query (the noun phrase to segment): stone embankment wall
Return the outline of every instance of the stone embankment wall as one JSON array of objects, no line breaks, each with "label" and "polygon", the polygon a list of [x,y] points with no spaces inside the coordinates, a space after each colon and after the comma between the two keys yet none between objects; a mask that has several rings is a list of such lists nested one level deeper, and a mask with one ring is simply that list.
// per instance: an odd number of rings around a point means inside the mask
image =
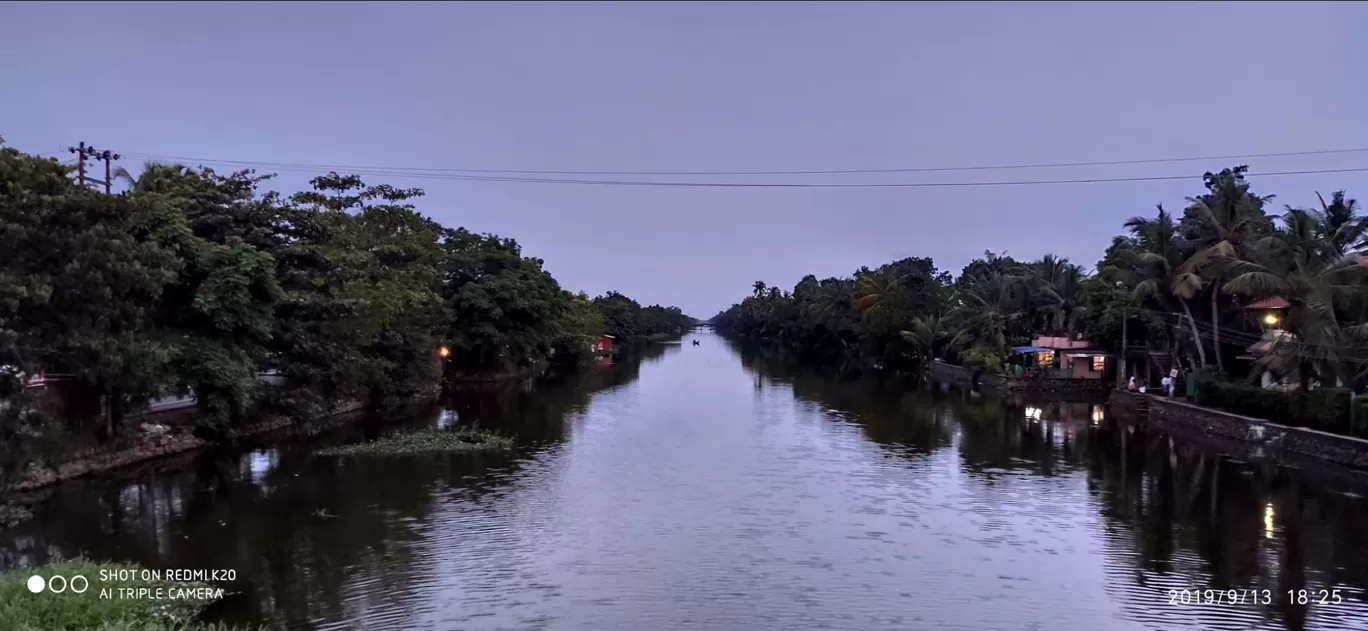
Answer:
[{"label": "stone embankment wall", "polygon": [[1268,454],[1287,454],[1318,459],[1360,469],[1368,469],[1368,440],[1333,434],[1311,429],[1295,427],[1198,406],[1182,401],[1159,396],[1114,390],[1110,395],[1109,404],[1114,414],[1123,420],[1148,423],[1161,428],[1195,433],[1214,438],[1238,441],[1260,446]]}]

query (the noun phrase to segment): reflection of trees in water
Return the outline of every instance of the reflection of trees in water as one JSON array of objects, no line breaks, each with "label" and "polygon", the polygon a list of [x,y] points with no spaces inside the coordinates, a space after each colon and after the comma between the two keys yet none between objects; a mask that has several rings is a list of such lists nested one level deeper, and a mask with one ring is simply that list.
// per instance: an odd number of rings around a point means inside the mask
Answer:
[{"label": "reflection of trees in water", "polygon": [[[956,445],[970,485],[990,482],[997,477],[1025,472],[1045,477],[1082,473],[1107,526],[1104,534],[1111,595],[1142,619],[1165,615],[1157,596],[1165,589],[1269,589],[1276,604],[1263,610],[1245,608],[1242,615],[1262,615],[1270,625],[1301,630],[1310,618],[1332,629],[1362,623],[1346,617],[1360,611],[1368,591],[1368,500],[1355,495],[1368,493],[1352,482],[1269,464],[1245,463],[1195,442],[1097,417],[1096,401],[1066,403],[972,397],[962,392],[917,393],[906,386],[876,379],[842,380],[837,369],[814,369],[781,354],[737,347],[743,365],[761,389],[766,383],[789,386],[795,397],[844,414],[860,426],[872,441],[886,445],[908,445],[920,454]],[[1337,587],[1351,588],[1342,595],[1357,605],[1338,608],[1287,603],[1286,591]],[[1213,625],[1233,610],[1208,607]],[[1185,615],[1207,616],[1188,607]]]},{"label": "reflection of trees in water", "polygon": [[1094,432],[1099,437],[1089,460],[1090,487],[1097,491],[1104,516],[1111,524],[1108,545],[1118,550],[1118,557],[1134,558],[1137,582],[1177,589],[1270,589],[1276,602],[1267,613],[1290,629],[1303,629],[1308,615],[1333,616],[1332,610],[1286,603],[1286,590],[1319,589],[1338,585],[1360,590],[1368,588],[1368,543],[1365,539],[1368,513],[1363,500],[1346,496],[1332,488],[1345,482],[1319,479],[1307,472],[1238,461],[1196,444],[1140,427],[1105,424]]},{"label": "reflection of trees in water", "polygon": [[608,365],[591,365],[574,374],[549,377],[538,382],[535,388],[527,388],[519,384],[506,384],[495,387],[465,388],[448,393],[444,401],[444,408],[455,413],[459,424],[475,424],[481,427],[514,435],[524,444],[540,445],[564,440],[569,429],[566,423],[569,415],[586,408],[594,395],[629,384],[638,378],[642,364],[661,361],[671,349],[678,353],[679,346],[652,344],[632,349],[627,356]]},{"label": "reflection of trees in water", "polygon": [[[40,563],[54,556],[130,561],[157,568],[235,569],[239,580],[226,587],[244,592],[215,605],[210,617],[306,628],[312,619],[368,608],[368,601],[390,604],[422,595],[422,589],[397,589],[395,579],[418,561],[414,556],[429,533],[422,526],[435,509],[434,499],[453,496],[469,502],[497,490],[522,464],[503,453],[401,458],[343,458],[314,456],[310,441],[296,441],[243,453],[202,453],[187,470],[152,475],[127,483],[93,481],[64,485],[33,521],[0,539],[8,565]],[[453,396],[462,419],[529,435],[534,442],[562,440],[566,415],[586,405],[594,393],[631,382],[638,376],[641,360],[664,357],[664,346],[618,362],[554,381],[532,393],[516,387]],[[372,437],[393,427],[366,423],[340,430],[340,435]],[[433,409],[411,422],[430,425],[440,411]]]},{"label": "reflection of trees in water", "polygon": [[871,441],[885,447],[893,446],[919,454],[926,454],[951,444],[951,429],[927,395],[910,386],[908,380],[891,377],[883,378],[842,379],[840,368],[816,368],[781,353],[756,349],[738,348],[744,367],[756,377],[758,387],[765,382],[789,386],[795,399],[815,404],[820,408],[838,412],[841,419],[850,421],[859,426]]}]

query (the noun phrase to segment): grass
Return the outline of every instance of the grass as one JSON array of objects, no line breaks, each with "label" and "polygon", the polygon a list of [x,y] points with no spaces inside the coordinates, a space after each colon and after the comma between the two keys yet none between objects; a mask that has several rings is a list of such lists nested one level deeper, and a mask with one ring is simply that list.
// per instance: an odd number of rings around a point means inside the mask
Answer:
[{"label": "grass", "polygon": [[[192,621],[214,598],[157,599],[150,597],[120,597],[117,588],[194,588],[215,587],[203,583],[139,580],[101,581],[100,570],[126,570],[138,572],[144,568],[131,564],[97,563],[85,560],[69,560],[0,575],[0,629],[21,631],[243,631],[229,626],[196,623]],[[62,593],[52,593],[49,589],[35,594],[28,589],[27,581],[34,574],[48,579],[59,574],[69,580],[76,576],[84,576],[90,586],[84,593],[76,594],[69,589]],[[110,590],[102,596],[102,589]]]},{"label": "grass", "polygon": [[428,429],[397,434],[369,442],[343,445],[323,449],[317,452],[321,455],[382,455],[386,456],[440,453],[456,453],[480,451],[505,450],[514,446],[511,438],[476,428],[460,428],[456,429]]}]

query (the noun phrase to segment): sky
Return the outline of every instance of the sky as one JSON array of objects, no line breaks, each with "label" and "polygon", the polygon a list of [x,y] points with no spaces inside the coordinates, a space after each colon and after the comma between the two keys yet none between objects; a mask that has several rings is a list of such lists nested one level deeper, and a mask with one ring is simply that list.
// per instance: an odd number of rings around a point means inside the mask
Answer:
[{"label": "sky", "polygon": [[[267,163],[444,169],[660,171],[748,171],[921,168],[1046,164],[1368,148],[1368,60],[1360,41],[1368,26],[1368,3],[624,3],[620,4],[260,3],[106,3],[86,4],[0,3],[0,138],[24,152],[69,157],[62,149],[81,141],[123,153],[131,171],[148,155]],[[604,179],[753,182],[950,183],[1192,175],[1176,181],[897,188],[618,187],[385,176],[366,180],[426,189],[419,210],[446,225],[514,237],[568,288],[597,295],[610,289],[707,318],[746,295],[756,279],[788,289],[806,274],[832,277],[908,256],[926,256],[954,274],[986,249],[1032,259],[1048,251],[1092,267],[1128,217],[1184,207],[1184,198],[1201,192],[1201,173],[1246,162],[1254,172],[1368,167],[1365,153],[1037,169],[800,176],[608,176]],[[1253,178],[1255,192],[1277,194],[1277,207],[1314,205],[1316,191],[1368,195],[1368,172]],[[292,193],[325,168],[279,170],[273,188]]]}]

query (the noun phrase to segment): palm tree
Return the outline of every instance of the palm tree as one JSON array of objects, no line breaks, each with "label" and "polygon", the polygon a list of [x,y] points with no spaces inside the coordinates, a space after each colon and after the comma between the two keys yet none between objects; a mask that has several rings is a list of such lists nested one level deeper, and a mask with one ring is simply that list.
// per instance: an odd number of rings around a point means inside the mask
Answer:
[{"label": "palm tree", "polygon": [[[924,357],[938,358],[942,357],[945,345],[943,343],[950,339],[950,333],[946,319],[936,315],[931,315],[924,317],[914,317],[909,322],[909,329],[900,332],[903,339],[914,345],[923,352]],[[937,349],[941,349],[942,353],[937,353]]]},{"label": "palm tree", "polygon": [[1239,166],[1216,174],[1204,173],[1204,183],[1209,193],[1188,199],[1189,203],[1183,222],[1193,252],[1180,268],[1181,273],[1197,273],[1210,282],[1210,313],[1213,343],[1218,369],[1224,371],[1220,339],[1219,299],[1227,262],[1244,259],[1247,244],[1267,234],[1270,228],[1268,219],[1262,207],[1274,197],[1252,195],[1244,178],[1247,166]]},{"label": "palm tree", "polygon": [[1007,331],[1009,324],[1021,318],[1019,289],[1022,277],[992,269],[983,271],[967,281],[957,293],[956,307],[947,316],[960,324],[961,333],[956,336],[956,340],[971,340],[977,345],[986,347],[999,354],[1004,354],[1007,346]]},{"label": "palm tree", "polygon": [[766,293],[767,285],[764,281],[756,280],[753,285],[753,296],[757,298],[762,297]]},{"label": "palm tree", "polygon": [[183,185],[185,176],[191,169],[181,164],[171,164],[148,161],[143,166],[141,173],[136,177],[122,165],[115,167],[112,173],[112,179],[125,182],[131,190],[137,193],[170,193],[173,186]]},{"label": "palm tree", "polygon": [[861,275],[858,282],[856,297],[856,308],[862,320],[867,320],[882,306],[890,306],[898,297],[901,291],[903,278],[890,270],[882,269],[877,272]]},{"label": "palm tree", "polygon": [[1207,283],[1197,274],[1190,271],[1181,271],[1182,261],[1178,235],[1178,226],[1171,215],[1159,203],[1157,216],[1153,218],[1133,217],[1124,224],[1131,234],[1130,242],[1132,247],[1123,251],[1121,266],[1108,269],[1109,275],[1120,279],[1122,283],[1133,288],[1136,299],[1142,303],[1150,300],[1171,313],[1175,303],[1180,308],[1189,325],[1192,338],[1201,366],[1207,367],[1205,351],[1188,303]]},{"label": "palm tree", "polygon": [[1365,246],[1365,237],[1368,237],[1368,218],[1358,215],[1359,206],[1356,199],[1346,199],[1346,191],[1342,190],[1333,193],[1328,205],[1322,195],[1316,193],[1322,209],[1315,211],[1307,211],[1317,222],[1316,232],[1333,250],[1342,255],[1362,250]]},{"label": "palm tree", "polygon": [[1261,366],[1283,374],[1297,373],[1304,390],[1309,386],[1310,373],[1315,372],[1349,384],[1354,377],[1349,367],[1358,360],[1352,355],[1352,328],[1340,314],[1350,300],[1364,295],[1368,271],[1355,256],[1344,256],[1332,242],[1334,232],[1326,233],[1320,219],[1310,212],[1293,209],[1282,216],[1282,228],[1258,242],[1255,251],[1261,261],[1229,259],[1225,269],[1234,276],[1224,285],[1225,291],[1257,298],[1283,297],[1289,305],[1285,322],[1288,329],[1298,335],[1294,342],[1283,342],[1278,349],[1261,359]]},{"label": "palm tree", "polygon": [[1075,332],[1077,320],[1082,313],[1082,282],[1088,275],[1082,266],[1071,263],[1068,259],[1046,253],[1041,259],[1031,264],[1031,286],[1028,291],[1028,298],[1040,311],[1042,330],[1048,331],[1051,335],[1070,336]]}]

